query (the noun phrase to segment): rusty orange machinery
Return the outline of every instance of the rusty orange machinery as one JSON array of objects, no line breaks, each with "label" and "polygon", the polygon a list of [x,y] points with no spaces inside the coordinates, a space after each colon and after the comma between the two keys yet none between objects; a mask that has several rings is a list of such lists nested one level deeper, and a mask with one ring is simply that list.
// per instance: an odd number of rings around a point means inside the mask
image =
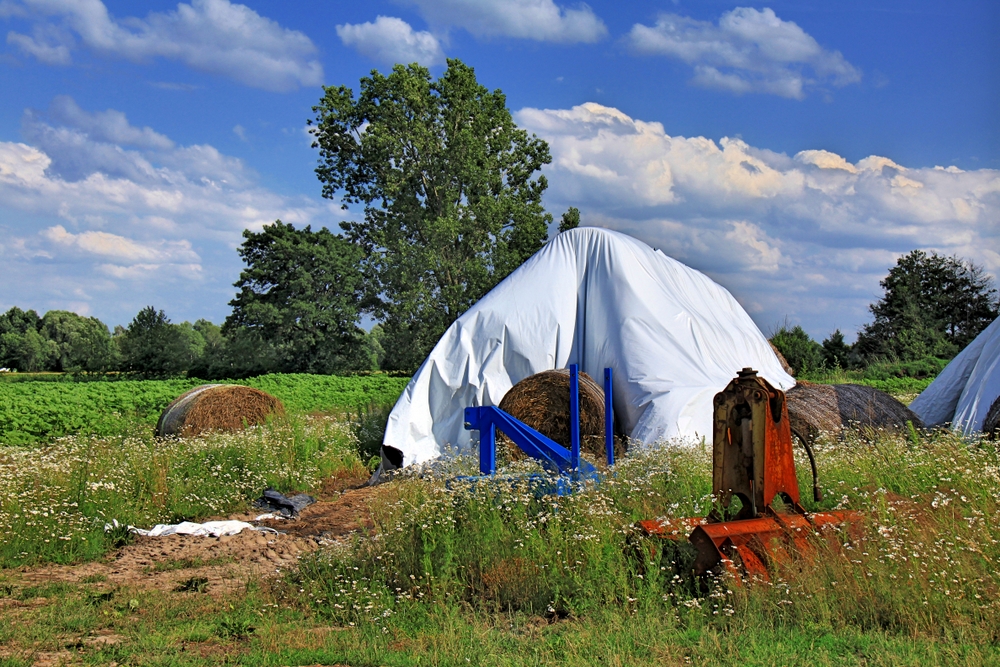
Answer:
[{"label": "rusty orange machinery", "polygon": [[[859,513],[846,511],[807,513],[801,505],[792,449],[791,433],[785,396],[750,368],[744,368],[714,400],[713,467],[713,492],[723,512],[715,510],[705,519],[656,520],[640,521],[639,526],[646,534],[671,539],[687,538],[698,551],[693,570],[698,575],[724,568],[767,579],[767,567],[772,560],[785,558],[791,552],[808,553],[810,539],[814,534],[860,519]],[[807,448],[813,469],[815,498],[820,501],[812,452]],[[731,507],[733,497],[739,498],[741,508],[732,516]],[[781,511],[774,508],[775,497],[783,501]]]}]

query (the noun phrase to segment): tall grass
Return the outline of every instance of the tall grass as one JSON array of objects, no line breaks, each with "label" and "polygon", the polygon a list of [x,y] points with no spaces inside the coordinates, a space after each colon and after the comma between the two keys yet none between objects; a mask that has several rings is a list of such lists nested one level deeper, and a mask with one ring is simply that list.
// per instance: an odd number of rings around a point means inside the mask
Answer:
[{"label": "tall grass", "polygon": [[42,447],[0,449],[0,567],[43,561],[65,562],[100,557],[109,547],[103,525],[111,521],[145,527],[160,522],[201,519],[244,510],[268,486],[284,491],[313,489],[334,471],[366,472],[357,453],[357,441],[348,424],[324,418],[291,417],[233,434],[216,433],[189,439],[154,439],[149,428],[136,426],[117,437],[69,436]]},{"label": "tall grass", "polygon": [[290,585],[306,607],[336,623],[394,635],[413,633],[422,624],[463,613],[595,618],[607,613],[653,619],[679,633],[697,629],[737,638],[741,632],[761,636],[878,636],[976,646],[994,646],[1000,636],[1000,571],[1000,454],[995,443],[967,440],[946,432],[898,434],[871,431],[851,434],[845,442],[821,444],[817,451],[825,497],[819,504],[803,499],[809,509],[852,508],[868,518],[853,530],[837,533],[831,543],[817,538],[812,555],[775,563],[769,582],[737,582],[727,575],[695,581],[690,573],[691,553],[685,544],[642,537],[634,526],[637,518],[703,516],[712,508],[709,453],[705,448],[665,447],[632,452],[603,484],[567,497],[536,497],[524,484],[454,484],[429,471],[401,480],[374,508],[378,537],[318,555],[303,564]]}]

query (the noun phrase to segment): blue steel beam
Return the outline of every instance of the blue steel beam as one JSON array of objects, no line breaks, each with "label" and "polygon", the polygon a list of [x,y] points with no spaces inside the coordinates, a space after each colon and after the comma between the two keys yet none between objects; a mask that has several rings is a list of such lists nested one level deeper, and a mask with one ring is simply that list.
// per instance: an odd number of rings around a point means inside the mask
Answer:
[{"label": "blue steel beam", "polygon": [[574,466],[572,452],[505,412],[494,406],[465,408],[465,429],[480,431],[480,472],[484,475],[494,475],[496,466],[495,441],[495,430],[498,429],[504,433],[528,455],[540,461],[544,468],[554,473],[571,475],[575,472],[582,476],[591,476],[596,474],[596,468],[586,461],[579,459]]},{"label": "blue steel beam", "polygon": [[607,461],[609,466],[613,466],[615,461],[614,448],[614,436],[613,429],[614,421],[612,391],[613,381],[612,368],[604,368],[604,375],[605,415],[605,438]]},{"label": "blue steel beam", "polygon": [[580,429],[579,406],[579,387],[578,364],[572,364],[569,366],[570,376],[570,389],[569,393],[570,403],[570,423],[571,445],[571,469],[577,470],[581,461],[580,450]]}]

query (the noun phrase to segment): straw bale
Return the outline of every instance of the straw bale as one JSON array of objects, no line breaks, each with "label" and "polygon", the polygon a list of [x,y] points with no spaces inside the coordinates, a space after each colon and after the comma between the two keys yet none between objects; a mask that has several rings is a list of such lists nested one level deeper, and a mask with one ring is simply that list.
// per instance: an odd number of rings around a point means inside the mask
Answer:
[{"label": "straw bale", "polygon": [[156,436],[193,436],[208,431],[238,431],[249,425],[261,424],[271,415],[284,415],[284,408],[280,400],[260,390],[239,385],[209,384],[197,387],[183,394],[168,405],[159,418],[156,428]]},{"label": "straw bale", "polygon": [[[569,369],[558,369],[541,372],[528,377],[515,384],[502,399],[498,407],[568,449],[571,445],[569,411]],[[589,458],[598,461],[605,460],[604,425],[605,414],[603,389],[588,374],[581,372],[579,376],[579,394],[581,451],[587,453]],[[497,437],[498,452],[505,452],[512,461],[526,456],[517,446],[499,431]]]},{"label": "straw bale", "polygon": [[1000,396],[998,396],[989,409],[984,420],[983,433],[989,438],[993,440],[1000,439]]},{"label": "straw bale", "polygon": [[825,433],[832,438],[838,438],[847,427],[856,426],[894,430],[905,428],[908,421],[918,428],[924,427],[921,420],[905,406],[888,394],[867,386],[850,384],[827,385],[800,382],[786,393],[791,430],[798,437],[811,443],[821,434]]},{"label": "straw bale", "polygon": [[788,374],[794,376],[795,373],[793,368],[792,368],[778,348],[769,340],[768,342],[772,350],[776,356],[783,370]]}]

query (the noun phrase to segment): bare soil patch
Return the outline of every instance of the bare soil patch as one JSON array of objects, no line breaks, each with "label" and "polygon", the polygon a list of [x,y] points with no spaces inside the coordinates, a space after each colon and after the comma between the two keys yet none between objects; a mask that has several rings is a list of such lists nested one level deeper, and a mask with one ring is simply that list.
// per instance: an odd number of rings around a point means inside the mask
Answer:
[{"label": "bare soil patch", "polygon": [[124,586],[167,591],[192,591],[221,596],[239,591],[252,579],[274,576],[296,566],[299,558],[326,545],[349,539],[356,534],[367,534],[373,527],[369,512],[369,500],[381,491],[380,487],[364,487],[365,478],[331,478],[321,489],[316,503],[305,508],[296,519],[271,519],[254,522],[257,512],[221,517],[252,522],[264,527],[273,528],[277,533],[246,530],[236,535],[216,538],[185,535],[172,535],[160,537],[136,537],[133,543],[114,552],[104,561],[65,566],[51,565],[21,569],[19,578],[24,586],[61,581],[73,583],[104,582],[109,586]]}]

